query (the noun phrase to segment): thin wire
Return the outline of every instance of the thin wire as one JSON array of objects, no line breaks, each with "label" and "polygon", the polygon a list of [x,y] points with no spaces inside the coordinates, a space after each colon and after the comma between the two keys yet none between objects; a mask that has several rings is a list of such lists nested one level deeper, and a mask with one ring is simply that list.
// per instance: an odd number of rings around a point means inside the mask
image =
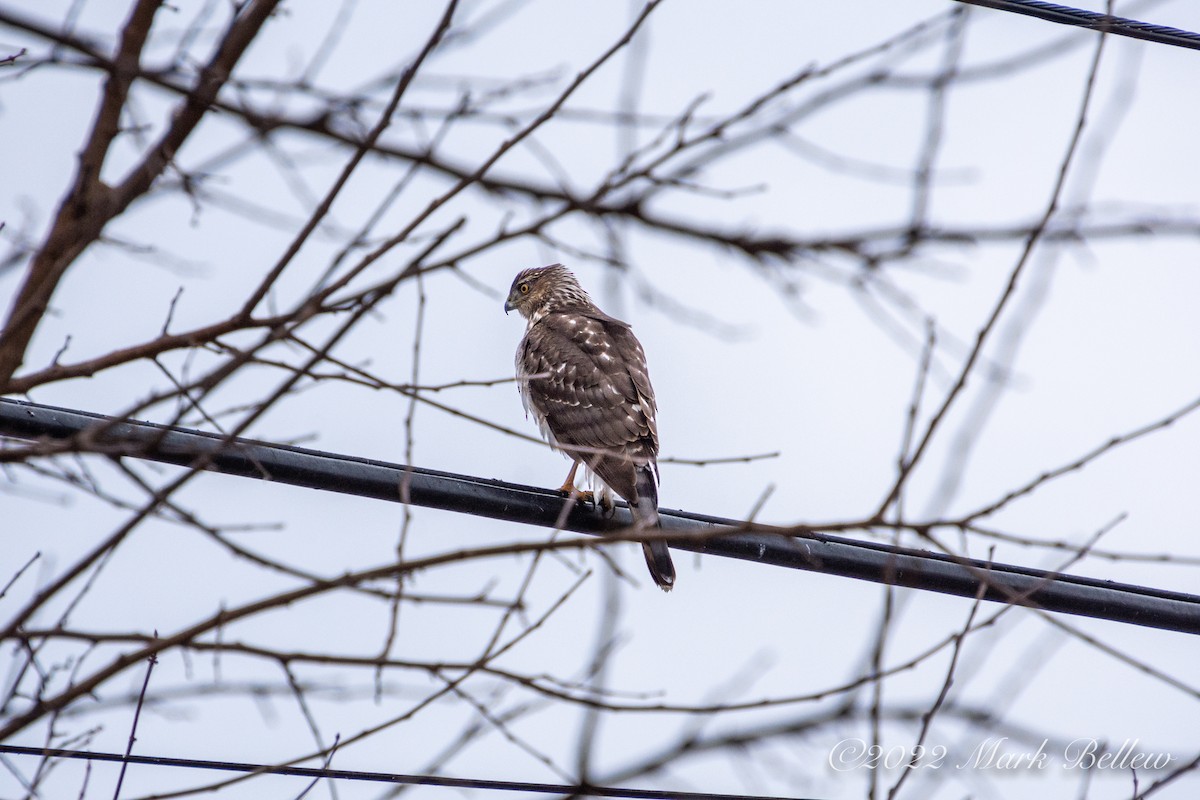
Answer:
[{"label": "thin wire", "polygon": [[1087,28],[1096,31],[1129,37],[1162,44],[1200,50],[1200,34],[1167,26],[1143,22],[1122,17],[1035,0],[956,0],[963,3],[1030,16],[1055,23]]},{"label": "thin wire", "polygon": [[515,791],[550,794],[633,799],[638,800],[805,800],[775,796],[753,796],[670,790],[660,790],[504,781],[500,780],[457,778],[443,776],[417,775],[220,761],[82,751],[65,749],[26,747],[0,744],[0,753],[128,764],[290,776],[323,779],[500,791]]},{"label": "thin wire", "polygon": [[[594,535],[626,531],[634,524],[626,505],[620,503],[611,518],[584,504],[575,504],[563,519],[564,497],[560,492],[476,477],[141,422],[0,397],[0,436],[64,441],[67,448],[149,460],[340,493]],[[674,548],[771,565],[986,600],[1200,635],[1200,596],[836,536],[808,529],[776,529],[691,512],[660,509],[661,536]]]}]

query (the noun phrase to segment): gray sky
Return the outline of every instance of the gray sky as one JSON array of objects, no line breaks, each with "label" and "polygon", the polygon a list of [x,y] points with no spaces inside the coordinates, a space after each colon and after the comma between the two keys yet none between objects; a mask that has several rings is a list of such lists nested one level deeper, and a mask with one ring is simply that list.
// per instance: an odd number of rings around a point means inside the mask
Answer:
[{"label": "gray sky", "polygon": [[[663,457],[697,459],[780,452],[745,465],[662,465],[661,505],[741,519],[770,491],[758,518],[783,525],[865,519],[889,491],[921,355],[922,317],[936,318],[938,337],[919,430],[943,399],[1022,251],[1015,236],[937,247],[873,273],[839,252],[819,252],[786,266],[618,224],[630,270],[618,280],[601,265],[525,238],[458,263],[470,283],[445,270],[427,277],[419,384],[508,378],[524,321],[502,312],[503,294],[519,268],[565,260],[604,309],[632,323],[647,352],[658,399]],[[1038,246],[983,357],[1008,378],[999,389],[976,372],[913,478],[903,506],[911,520],[966,514],[1124,434],[1166,417],[1200,395],[1200,273],[1197,269],[1197,52],[1126,40],[1107,43],[1076,168],[1069,174],[1055,226],[1191,221],[1192,235],[1102,236]],[[156,336],[177,291],[173,331],[228,315],[280,254],[346,159],[324,141],[284,134],[275,155],[210,162],[245,133],[235,122],[212,120],[178,157],[185,170],[212,172],[208,188],[248,208],[163,193],[142,202],[107,233],[156,252],[94,246],[64,281],[26,359],[27,371],[46,366],[69,338],[68,363]],[[664,596],[641,574],[640,555],[628,545],[611,551],[639,585],[620,582],[619,648],[607,678],[623,699],[689,704],[801,695],[838,686],[868,657],[885,590],[873,584],[677,553],[678,588]],[[963,75],[1021,58],[1022,68],[999,79],[965,79],[947,92],[927,219],[932,227],[975,233],[1029,224],[1043,213],[1076,121],[1094,36],[998,12],[972,9],[963,45]],[[803,239],[906,226],[914,200],[910,175],[925,142],[931,95],[897,80],[803,117],[788,139],[750,147],[696,176],[713,193],[666,191],[652,210],[730,230],[780,232]],[[1195,637],[1076,618],[1062,622],[1188,685],[1184,692],[1022,610],[1013,610],[962,650],[953,700],[1002,713],[1004,723],[1064,740],[1139,740],[1141,750],[1195,756]],[[728,114],[807,65],[824,66],[953,7],[951,3],[674,3],[658,8],[637,40],[570,98],[569,113],[614,108],[627,71],[642,61],[636,108],[669,119],[702,94],[699,117]],[[1113,553],[1187,556],[1181,564],[1087,557],[1070,572],[1195,592],[1200,421],[1193,415],[1052,482],[986,520],[987,527],[1032,540],[1078,544],[1113,524],[1098,546]],[[82,629],[172,631],[190,620],[295,584],[233,559],[196,532],[154,520],[123,544],[70,621]],[[630,4],[529,3],[433,58],[401,108],[445,107],[468,79],[481,89],[533,74],[546,81],[496,105],[512,115],[540,108],[629,25]],[[247,546],[328,575],[385,562],[395,554],[402,507],[220,476],[201,476],[178,499],[213,523],[279,525],[240,537]],[[95,106],[97,74],[46,67],[0,82],[0,237],[40,239],[70,179]],[[35,588],[125,520],[127,513],[24,472],[0,490],[4,535],[0,581],[40,550],[38,569],[0,602],[6,618]],[[293,701],[197,700],[141,719],[139,751],[241,761],[284,761],[314,746]],[[405,461],[404,397],[329,381],[290,398],[253,427],[250,436],[391,461]],[[742,767],[727,757],[690,760],[637,786],[849,798],[866,796],[867,771],[833,772],[825,761],[839,739],[865,735],[863,724],[760,746]],[[423,467],[557,487],[568,464],[546,449],[419,405],[411,461]],[[555,601],[584,565],[596,573],[506,664],[515,670],[580,677],[611,578],[599,557],[548,558],[530,589],[531,618]],[[314,83],[329,92],[362,88],[419,48],[441,9],[362,1]],[[377,652],[388,624],[381,606],[342,596],[288,608],[229,631],[234,639],[341,652]],[[613,128],[562,116],[495,165],[495,173],[590,190],[624,150]],[[271,302],[283,308],[309,289],[406,168],[376,159],[359,171],[334,207],[330,227],[303,250]],[[339,754],[335,767],[413,772],[440,751],[474,712],[451,702]],[[411,380],[417,295],[409,284],[343,342],[336,355],[397,383]],[[331,30],[335,4],[290,4],[257,41],[241,76],[292,80]],[[477,610],[414,606],[403,615],[397,658],[474,659],[495,618]],[[1079,796],[1078,770],[999,776],[995,771],[949,768],[910,778],[909,793],[940,797]],[[900,592],[886,662],[897,665],[963,627],[972,604],[964,599]],[[35,401],[116,414],[165,384],[161,371],[143,363],[33,391]],[[596,768],[603,773],[637,761],[700,722],[695,716],[644,712],[605,716]],[[415,556],[545,534],[466,516],[417,509],[405,554]],[[435,683],[406,672],[381,704],[313,696],[324,736],[349,735],[426,694]],[[443,770],[448,774],[557,782],[554,771],[495,733]],[[415,591],[511,594],[526,572],[513,561],[487,561],[419,574]],[[156,687],[280,677],[249,660],[170,654],[156,670]],[[534,433],[512,385],[450,389],[434,399],[524,433]],[[431,218],[426,233],[465,217],[457,249],[490,236],[514,204],[468,193]],[[560,765],[571,765],[578,709],[551,708],[521,719],[515,730]],[[1068,553],[943,532],[943,543],[966,555],[1047,568],[1065,563]],[[886,699],[923,707],[935,697],[949,663],[946,653],[888,681]],[[460,124],[439,147],[471,165],[507,135],[498,125]],[[448,184],[419,173],[375,231],[389,236]],[[1200,7],[1170,2],[1118,5],[1118,13],[1200,31]],[[279,373],[249,369],[210,399],[213,410],[238,406],[278,383]],[[781,118],[884,62],[868,60],[777,101]],[[88,746],[119,751],[129,735],[126,708],[73,722],[105,725]],[[168,58],[198,3],[161,18],[148,61]],[[83,3],[77,30],[112,35],[125,3]],[[204,778],[133,770],[123,795],[131,798]],[[575,250],[608,252],[597,227],[568,219],[553,234]],[[929,77],[946,52],[941,43],[899,60],[898,77]],[[714,718],[703,730],[733,730],[799,711],[787,706]],[[1094,771],[1088,798],[1130,797],[1128,772]],[[927,741],[969,751],[984,735],[948,719]],[[133,106],[140,120],[157,127],[176,98],[146,90]],[[177,375],[199,374],[216,356],[176,353],[162,360]],[[427,141],[431,127],[402,117],[388,134],[399,142]],[[367,685],[362,673],[314,670],[306,676],[332,685]],[[120,494],[137,497],[99,458],[88,465]],[[22,270],[0,270],[0,303],[6,310]],[[1158,796],[1193,797],[1200,781],[1186,776]],[[44,44],[4,28],[0,51]],[[888,743],[912,743],[917,725],[891,727]],[[116,150],[118,167],[141,152],[132,135]],[[54,21],[69,4],[45,1],[33,14]],[[0,797],[21,794],[12,773],[0,769]],[[110,695],[134,689],[141,671],[113,680]],[[97,767],[89,797],[104,795],[111,774]],[[339,797],[378,797],[377,791],[343,785]],[[383,258],[380,276],[422,243]],[[484,17],[493,5],[466,4],[463,19]],[[263,796],[253,782],[224,796]],[[270,789],[294,797],[301,784],[279,782]],[[175,471],[138,468],[157,482]],[[79,770],[60,785],[78,793]]]}]

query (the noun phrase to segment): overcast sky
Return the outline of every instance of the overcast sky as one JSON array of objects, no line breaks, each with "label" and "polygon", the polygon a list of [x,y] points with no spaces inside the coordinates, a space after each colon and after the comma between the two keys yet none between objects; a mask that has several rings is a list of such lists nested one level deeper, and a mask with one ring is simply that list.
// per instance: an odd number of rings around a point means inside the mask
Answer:
[{"label": "overcast sky", "polygon": [[[971,9],[962,43],[961,80],[946,93],[926,218],[930,227],[975,235],[872,270],[836,249],[763,262],[621,221],[612,223],[630,269],[622,274],[578,253],[612,253],[598,226],[569,219],[553,228],[562,249],[524,237],[426,276],[419,384],[509,378],[525,321],[502,312],[503,296],[518,269],[564,260],[604,309],[630,323],[645,347],[658,399],[662,457],[694,460],[779,452],[778,457],[731,465],[662,464],[661,505],[716,515],[787,524],[857,521],[871,516],[891,487],[921,357],[925,317],[936,319],[937,343],[917,429],[937,410],[1022,253],[1023,239],[1005,233],[1043,215],[1077,120],[1096,36],[997,11]],[[1038,245],[974,375],[911,480],[903,508],[912,521],[961,516],[1140,427],[1160,421],[1200,397],[1198,51],[1114,38],[1106,45],[1081,146],[1052,227],[1157,226],[1155,235],[1090,235]],[[69,363],[155,337],[179,289],[170,327],[181,331],[230,314],[283,251],[348,157],[324,140],[287,133],[271,153],[226,159],[247,132],[236,121],[212,119],[177,157],[184,170],[211,173],[212,203],[164,190],[142,201],[70,270],[32,344],[24,370]],[[608,684],[636,699],[684,704],[800,695],[837,686],[861,668],[879,622],[885,589],[865,582],[677,553],[678,588],[664,596],[641,574],[640,553],[630,544],[611,551],[636,582],[618,581],[620,637]],[[619,132],[582,112],[616,108],[623,90],[641,112],[669,120],[703,95],[697,118],[726,116],[806,66],[824,67],[956,7],[952,2],[730,3],[666,1],[630,45],[571,96],[565,113],[495,165],[495,172],[589,192],[631,144],[648,144],[656,128]],[[710,191],[664,191],[653,211],[721,228],[813,240],[907,226],[933,99],[919,84],[946,58],[945,20],[929,46],[841,70],[775,102],[801,120],[785,138],[748,147],[693,176]],[[1002,713],[1003,722],[1061,740],[1096,739],[1195,758],[1198,642],[1191,636],[1071,617],[1067,624],[1185,684],[1183,690],[1017,609],[963,648],[953,700]],[[1200,419],[1194,414],[1055,480],[986,520],[987,527],[1030,539],[1079,545],[1111,525],[1097,547],[1115,553],[1182,557],[1178,562],[1087,557],[1069,571],[1185,592],[1197,591]],[[531,75],[539,79],[494,107],[517,116],[541,108],[630,25],[630,3],[465,3],[462,21],[512,8],[431,58],[401,108],[446,108],[468,82],[478,91]],[[173,632],[191,619],[292,586],[295,580],[242,563],[191,530],[151,520],[123,544],[70,621],[81,629]],[[210,474],[193,481],[177,498],[215,524],[269,524],[238,541],[330,576],[394,558],[401,506]],[[0,74],[0,218],[4,245],[41,239],[71,178],[96,105],[99,73],[50,67]],[[6,618],[43,583],[126,519],[129,513],[15,467],[0,487],[0,584],[37,551],[40,563],[0,604]],[[142,752],[255,762],[285,761],[313,747],[294,702],[218,698],[143,717],[138,738]],[[407,400],[398,394],[329,381],[287,399],[253,426],[248,436],[403,463]],[[634,786],[840,798],[866,797],[866,771],[834,772],[826,764],[833,746],[866,730],[852,725],[758,747],[741,767],[730,758],[694,758]],[[547,487],[560,485],[568,463],[546,449],[423,405],[416,408],[411,463],[424,467]],[[381,102],[395,83],[370,84],[418,51],[442,10],[438,5],[360,1],[312,83],[327,92],[370,89]],[[601,558],[570,554],[543,564],[529,592],[533,617],[560,596],[583,563],[596,573],[509,663],[516,670],[580,677],[611,578]],[[238,639],[374,654],[385,636],[386,613],[356,597],[282,609],[231,632]],[[328,227],[305,248],[269,303],[284,308],[311,287],[408,166],[369,158],[334,206]],[[418,293],[410,281],[342,342],[335,355],[400,384],[412,379]],[[339,754],[335,767],[404,772],[420,769],[471,718],[471,708],[451,703]],[[239,75],[293,80],[335,26],[336,4],[290,4],[269,23]],[[406,658],[473,659],[495,620],[479,611],[409,608],[393,653]],[[33,401],[117,414],[169,383],[146,363],[35,389]],[[949,768],[906,790],[935,797],[1080,796],[1081,774],[1060,769],[1013,777]],[[886,661],[898,665],[966,624],[970,600],[900,591]],[[643,758],[699,720],[683,714],[628,713],[604,717],[597,767],[602,775]],[[544,534],[474,517],[417,509],[405,547],[409,557]],[[496,735],[446,767],[446,774],[543,781],[560,778],[517,745]],[[324,735],[357,731],[424,695],[434,683],[409,673],[382,704],[316,699]],[[516,562],[488,561],[417,575],[416,591],[511,594],[525,573]],[[511,429],[533,434],[512,383],[442,391],[434,399]],[[487,238],[514,208],[503,198],[468,192],[430,218],[425,235],[463,216],[457,250]],[[156,669],[159,687],[267,676],[259,665],[172,654]],[[523,717],[517,730],[557,762],[570,766],[579,714],[572,708]],[[1052,569],[1069,553],[944,532],[945,544],[964,555]],[[929,705],[946,675],[948,653],[888,682],[888,700]],[[460,124],[439,147],[472,166],[509,133],[501,124]],[[420,172],[374,230],[380,239],[396,231],[448,183]],[[1188,2],[1118,4],[1118,14],[1200,31],[1200,7]],[[166,61],[201,4],[186,2],[157,20],[147,62]],[[249,369],[210,399],[213,411],[239,406],[279,383],[278,372]],[[126,3],[82,2],[76,28],[110,46]],[[128,737],[127,708],[71,723],[104,726],[88,746],[120,751]],[[803,108],[885,63],[894,79],[803,115]],[[124,797],[193,785],[204,778],[132,771]],[[132,107],[151,135],[178,98],[146,88]],[[1086,797],[1130,797],[1129,772],[1095,771]],[[983,734],[952,721],[931,731],[929,742],[970,750]],[[714,730],[733,730],[797,712],[790,706],[714,719]],[[162,360],[176,375],[196,375],[217,357],[177,352]],[[431,125],[402,116],[388,135],[403,143],[428,141]],[[23,47],[44,56],[45,41],[0,27],[0,55]],[[24,273],[22,263],[0,266],[0,306],[6,311]],[[114,154],[112,180],[140,153],[145,139],[130,134]],[[88,467],[119,494],[138,497],[100,457]],[[46,1],[21,11],[51,23],[73,4]],[[1194,797],[1200,778],[1184,777],[1157,796]],[[363,674],[316,673],[312,679],[364,687]],[[78,794],[80,769],[63,767],[62,797]],[[111,794],[110,773],[97,767],[90,797]],[[0,769],[0,798],[22,794],[12,773]],[[108,694],[132,690],[141,672],[113,680]],[[381,276],[424,244],[381,259]],[[378,797],[377,790],[342,785],[339,797]],[[889,731],[889,741],[913,742],[912,724]],[[263,797],[263,782],[221,796]],[[268,790],[295,797],[302,785],[280,782]],[[156,484],[177,472],[139,466]],[[880,237],[871,246],[891,251],[901,239]]]}]

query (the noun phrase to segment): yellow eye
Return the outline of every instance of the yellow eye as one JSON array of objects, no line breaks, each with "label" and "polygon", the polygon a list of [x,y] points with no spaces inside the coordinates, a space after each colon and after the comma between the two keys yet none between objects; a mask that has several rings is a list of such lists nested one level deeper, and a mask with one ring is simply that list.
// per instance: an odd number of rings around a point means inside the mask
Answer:
[{"label": "yellow eye", "polygon": [[518,288],[521,294],[528,294],[530,288],[528,283],[521,283]]}]

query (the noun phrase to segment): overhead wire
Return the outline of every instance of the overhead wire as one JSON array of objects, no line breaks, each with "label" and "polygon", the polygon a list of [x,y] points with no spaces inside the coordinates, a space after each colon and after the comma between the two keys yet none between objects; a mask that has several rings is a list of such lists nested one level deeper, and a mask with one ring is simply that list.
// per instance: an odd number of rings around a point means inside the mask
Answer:
[{"label": "overhead wire", "polygon": [[[557,491],[452,473],[131,420],[0,397],[0,437],[57,440],[56,447],[101,452],[116,457],[134,457],[228,474],[594,535],[630,530],[633,521],[626,506],[620,503],[611,517],[578,502],[564,515],[564,496]],[[869,581],[1194,634],[1200,633],[1200,596],[826,534],[805,528],[782,530],[680,510],[660,509],[662,530],[650,535],[665,537],[672,548]]]},{"label": "overhead wire", "polygon": [[1093,11],[1036,0],[956,0],[962,3],[1029,16],[1055,23],[1086,28],[1094,31],[1135,38],[1156,43],[1192,49],[1200,49],[1200,34],[1168,26],[1149,23]]},{"label": "overhead wire", "polygon": [[478,779],[430,775],[417,775],[283,765],[276,765],[102,752],[95,752],[67,749],[30,747],[0,744],[0,753],[43,757],[153,766],[301,777],[313,779],[337,780],[499,791],[517,791],[531,793],[616,798],[635,800],[802,800],[793,798],[671,790],[660,790]]}]

